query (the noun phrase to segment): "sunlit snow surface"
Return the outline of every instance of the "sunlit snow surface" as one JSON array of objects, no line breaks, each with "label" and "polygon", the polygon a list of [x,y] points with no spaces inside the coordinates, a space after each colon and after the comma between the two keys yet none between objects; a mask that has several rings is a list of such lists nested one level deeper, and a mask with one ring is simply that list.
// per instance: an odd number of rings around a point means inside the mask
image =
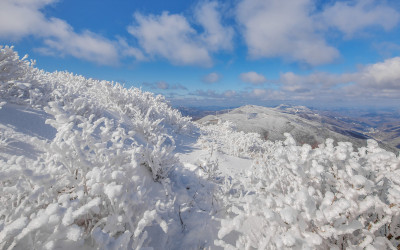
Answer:
[{"label": "sunlit snow surface", "polygon": [[21,61],[11,48],[5,47],[0,50],[0,174],[0,249],[286,249],[341,249],[345,248],[396,249],[400,242],[400,165],[399,156],[381,149],[375,141],[368,141],[368,145],[355,151],[350,143],[339,142],[336,147],[330,139],[314,148],[306,144],[299,147],[288,133],[282,141],[266,141],[254,133],[236,132],[232,123],[219,123],[208,126],[198,126],[169,106],[162,97],[133,88],[128,90],[117,84],[89,79],[63,72],[48,73],[37,70],[25,61]]},{"label": "sunlit snow surface", "polygon": [[37,110],[24,106],[20,106],[12,104],[5,104],[0,111],[0,132],[3,138],[3,145],[0,152],[0,157],[5,160],[12,155],[23,156],[32,159],[36,159],[43,150],[35,143],[35,139],[47,140],[51,140],[55,137],[56,131],[54,128],[47,124],[45,124],[45,120],[50,117],[45,112]]}]

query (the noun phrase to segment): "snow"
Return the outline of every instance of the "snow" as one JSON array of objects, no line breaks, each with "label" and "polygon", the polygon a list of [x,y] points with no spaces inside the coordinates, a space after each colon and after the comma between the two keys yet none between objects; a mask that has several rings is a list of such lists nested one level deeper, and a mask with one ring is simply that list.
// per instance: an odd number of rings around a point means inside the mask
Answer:
[{"label": "snow", "polygon": [[[134,88],[126,89],[116,83],[88,79],[65,72],[47,73],[34,68],[32,64],[18,57],[11,47],[1,47],[0,55],[0,249],[260,249],[277,249],[290,248],[303,249],[352,248],[381,249],[398,247],[400,232],[400,156],[384,150],[374,141],[370,140],[367,146],[354,150],[351,143],[338,142],[336,147],[330,138],[314,148],[306,144],[299,146],[288,132],[280,142],[265,141],[259,134],[238,132],[233,123],[223,122],[207,126],[196,125],[168,105],[163,97]],[[258,119],[260,113],[256,110],[248,116],[249,122]]]},{"label": "snow", "polygon": [[297,111],[301,110],[307,114],[310,114],[310,110],[304,107],[286,108],[282,105],[275,108],[271,108],[252,105],[247,105],[232,110],[229,112],[215,116],[211,115],[204,117],[197,121],[202,124],[206,124],[215,123],[219,121],[223,122],[228,121],[235,124],[235,129],[246,132],[252,132],[259,133],[262,137],[272,141],[280,140],[281,141],[285,140],[284,133],[290,133],[299,145],[306,144],[316,147],[328,138],[332,138],[336,141],[350,141],[356,147],[366,146],[366,141],[361,139],[338,133],[333,127],[329,127],[326,123],[316,120],[306,119],[300,116],[296,115]]}]

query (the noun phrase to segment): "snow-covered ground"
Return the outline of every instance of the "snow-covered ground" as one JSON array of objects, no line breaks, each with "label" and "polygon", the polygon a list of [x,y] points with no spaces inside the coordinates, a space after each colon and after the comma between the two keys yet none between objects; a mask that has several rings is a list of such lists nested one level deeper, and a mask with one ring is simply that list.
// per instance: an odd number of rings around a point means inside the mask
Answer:
[{"label": "snow-covered ground", "polygon": [[235,131],[233,123],[222,123],[206,126],[196,125],[168,105],[162,97],[134,88],[128,90],[118,84],[90,79],[64,72],[49,73],[38,70],[25,60],[21,60],[11,47],[2,47],[0,54],[0,249],[254,249],[364,249],[397,249],[400,243],[400,161],[399,156],[381,149],[375,141],[368,141],[368,145],[355,151],[350,143],[339,142],[336,147],[329,139],[315,148],[305,144],[299,147],[289,133],[282,141],[265,141],[258,134]]}]

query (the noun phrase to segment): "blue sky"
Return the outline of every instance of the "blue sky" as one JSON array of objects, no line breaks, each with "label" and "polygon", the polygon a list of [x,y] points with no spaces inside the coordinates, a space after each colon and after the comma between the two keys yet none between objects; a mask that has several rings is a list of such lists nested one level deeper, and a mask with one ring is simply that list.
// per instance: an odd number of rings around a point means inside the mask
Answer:
[{"label": "blue sky", "polygon": [[13,45],[21,55],[28,54],[31,59],[36,59],[38,67],[48,71],[65,70],[88,77],[115,81],[166,96],[173,105],[196,106],[239,106],[244,104],[273,105],[284,103],[321,107],[387,106],[398,107],[400,102],[400,2],[395,0],[351,0],[347,1],[287,0],[186,1],[182,0],[161,1],[157,0],[82,1],[71,0],[0,0],[0,44]]}]

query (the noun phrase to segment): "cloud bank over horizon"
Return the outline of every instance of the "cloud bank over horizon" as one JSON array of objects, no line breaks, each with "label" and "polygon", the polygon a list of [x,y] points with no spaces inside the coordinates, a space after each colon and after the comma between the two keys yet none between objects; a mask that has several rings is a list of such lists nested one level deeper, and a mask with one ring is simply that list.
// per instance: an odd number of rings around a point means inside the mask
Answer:
[{"label": "cloud bank over horizon", "polygon": [[[204,100],[204,104],[212,102],[222,104],[234,105],[235,102],[240,105],[249,104],[278,104],[283,102],[312,103],[312,105],[316,105],[321,102],[332,105],[333,104],[348,104],[352,102],[358,105],[364,104],[365,97],[368,97],[369,105],[374,105],[391,106],[390,104],[400,99],[400,57],[395,57],[373,64],[363,66],[356,72],[340,74],[334,74],[323,72],[318,72],[306,75],[299,75],[292,72],[286,72],[281,74],[279,79],[273,80],[274,84],[278,88],[260,88],[260,85],[256,88],[239,92],[232,90],[228,90],[221,92],[211,90],[203,91],[198,91],[191,94],[201,97],[196,101]],[[265,77],[254,72],[247,72],[240,75],[242,81],[251,83],[257,85],[268,81]],[[382,103],[372,103],[380,99]]]}]

